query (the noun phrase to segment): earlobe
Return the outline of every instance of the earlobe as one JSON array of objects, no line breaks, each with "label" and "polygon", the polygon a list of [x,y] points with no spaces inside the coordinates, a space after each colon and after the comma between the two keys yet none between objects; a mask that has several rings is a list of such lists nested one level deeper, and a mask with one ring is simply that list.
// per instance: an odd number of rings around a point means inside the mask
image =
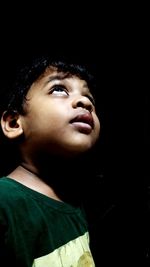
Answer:
[{"label": "earlobe", "polygon": [[2,116],[1,119],[1,126],[4,134],[7,138],[12,139],[19,137],[23,132],[22,124],[21,121],[20,114],[19,114],[16,112],[9,112],[5,111]]}]

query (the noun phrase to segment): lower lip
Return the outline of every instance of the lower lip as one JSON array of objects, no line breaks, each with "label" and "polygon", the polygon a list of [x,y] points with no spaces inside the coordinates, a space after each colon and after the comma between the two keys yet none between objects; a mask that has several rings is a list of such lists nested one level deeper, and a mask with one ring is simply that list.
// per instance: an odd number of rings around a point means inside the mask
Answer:
[{"label": "lower lip", "polygon": [[79,132],[87,134],[90,134],[92,130],[92,128],[89,124],[81,122],[73,122],[72,124]]}]

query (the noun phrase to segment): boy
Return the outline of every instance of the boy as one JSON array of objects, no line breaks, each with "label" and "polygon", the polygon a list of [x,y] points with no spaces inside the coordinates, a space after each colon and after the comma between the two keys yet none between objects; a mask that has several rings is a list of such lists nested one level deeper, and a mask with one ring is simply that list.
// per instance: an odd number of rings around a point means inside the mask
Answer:
[{"label": "boy", "polygon": [[13,156],[19,158],[16,166],[7,176],[0,179],[0,262],[4,261],[4,266],[10,266],[10,261],[12,266],[27,267],[35,266],[42,267],[47,267],[51,266],[56,267],[86,266],[90,267],[95,266],[89,247],[89,239],[87,225],[84,214],[81,207],[79,207],[79,186],[88,166],[84,165],[83,159],[88,152],[92,150],[98,139],[100,130],[100,123],[95,108],[95,102],[91,91],[93,84],[93,78],[83,66],[63,61],[54,61],[46,57],[35,60],[19,72],[14,89],[11,88],[11,93],[6,95],[1,106],[1,129],[6,143],[7,143],[18,149]]}]

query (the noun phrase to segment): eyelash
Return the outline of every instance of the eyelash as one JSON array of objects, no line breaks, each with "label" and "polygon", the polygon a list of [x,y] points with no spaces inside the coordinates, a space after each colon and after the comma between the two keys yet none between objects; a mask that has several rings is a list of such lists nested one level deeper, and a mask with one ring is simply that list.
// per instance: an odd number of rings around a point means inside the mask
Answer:
[{"label": "eyelash", "polygon": [[92,96],[88,95],[85,95],[90,101],[95,107],[95,100]]},{"label": "eyelash", "polygon": [[[56,90],[60,89],[66,93],[68,95],[69,95],[68,91],[65,86],[61,85],[55,85],[51,88],[50,92],[51,94]],[[85,95],[85,97],[87,97],[91,102],[95,107],[95,100],[92,96],[88,95]]]},{"label": "eyelash", "polygon": [[58,91],[58,89],[62,89],[60,90],[66,92],[67,95],[69,95],[67,90],[66,87],[65,87],[62,85],[55,85],[50,89],[50,93],[53,93],[54,91]]}]

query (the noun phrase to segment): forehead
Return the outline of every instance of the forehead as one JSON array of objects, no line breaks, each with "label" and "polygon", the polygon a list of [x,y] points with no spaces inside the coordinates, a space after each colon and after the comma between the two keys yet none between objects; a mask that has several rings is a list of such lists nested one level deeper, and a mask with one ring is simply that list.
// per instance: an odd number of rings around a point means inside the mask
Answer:
[{"label": "forehead", "polygon": [[[49,66],[49,68],[48,66],[42,74],[41,74],[37,80],[38,81],[49,76],[50,78],[51,76],[51,80],[52,80],[56,79],[61,80],[69,78],[74,78],[82,80],[84,80],[79,73],[76,73],[74,74],[68,71],[64,72],[66,71],[62,71],[58,69],[55,67]],[[54,79],[52,78],[55,77]],[[86,83],[86,80],[85,81]]]}]

